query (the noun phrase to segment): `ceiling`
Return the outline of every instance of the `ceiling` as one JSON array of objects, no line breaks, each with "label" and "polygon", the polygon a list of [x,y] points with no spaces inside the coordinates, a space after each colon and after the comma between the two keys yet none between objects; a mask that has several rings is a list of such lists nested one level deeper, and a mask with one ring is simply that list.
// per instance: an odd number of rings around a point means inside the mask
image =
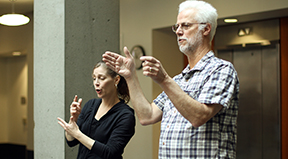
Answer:
[{"label": "ceiling", "polygon": [[[15,13],[20,13],[25,14],[33,12],[33,1],[35,0],[0,0],[0,16],[4,14],[11,13],[12,13],[12,1],[14,1],[14,9]],[[258,20],[267,19],[278,17],[288,16],[288,10],[287,8],[285,9],[275,11],[271,11],[263,13],[251,14],[249,15],[237,16],[231,18],[238,18],[238,19],[240,23]],[[218,19],[218,25],[226,25],[223,21],[223,19]]]},{"label": "ceiling", "polygon": [[288,8],[283,8],[283,9],[267,11],[263,12],[255,13],[244,15],[237,16],[233,17],[229,17],[221,18],[217,20],[218,24],[218,26],[228,25],[230,24],[225,23],[224,20],[226,18],[237,18],[238,20],[239,21],[235,24],[251,22],[255,21],[259,21],[264,20],[277,18],[286,17],[288,16]]},{"label": "ceiling", "polygon": [[[20,13],[24,14],[31,13],[33,10],[33,1],[35,0],[0,0],[0,16],[4,14],[11,13],[12,13],[12,1],[14,1],[14,9],[15,13]],[[273,18],[278,17],[288,16],[288,8],[280,10],[267,12],[263,13],[259,13],[251,15],[246,15],[238,17],[231,17],[234,18],[238,18],[239,21],[240,19],[240,23],[243,22],[253,21],[258,20]],[[225,23],[223,21],[223,19],[218,19],[218,25],[225,25]]]},{"label": "ceiling", "polygon": [[[33,12],[33,6],[34,0],[5,0],[0,0],[0,16],[4,15],[2,14],[12,13],[12,7],[13,1],[14,1],[14,12],[16,13],[20,13],[26,15]],[[285,9],[274,10],[268,11],[261,13],[257,13],[246,15],[237,16],[233,17],[226,17],[229,18],[238,18],[238,24],[240,23],[244,23],[253,21],[257,21],[266,19],[270,19],[283,17],[287,17],[288,15],[288,8],[283,8]],[[218,19],[218,26],[219,26],[230,25],[223,22],[224,18],[220,18],[222,19]],[[0,56],[5,54],[11,54],[10,51],[7,53],[7,51],[3,53],[1,49],[0,52]],[[171,27],[170,27],[166,29],[168,30],[167,31],[171,32]],[[2,47],[4,45],[8,47],[8,45],[3,43],[1,43]],[[3,49],[3,47],[0,48]]]},{"label": "ceiling", "polygon": [[[33,11],[33,1],[35,0],[13,0],[14,2],[14,12],[16,13],[20,13],[24,14],[29,13]],[[12,0],[0,0],[0,16],[4,15],[2,14],[12,13]]]}]

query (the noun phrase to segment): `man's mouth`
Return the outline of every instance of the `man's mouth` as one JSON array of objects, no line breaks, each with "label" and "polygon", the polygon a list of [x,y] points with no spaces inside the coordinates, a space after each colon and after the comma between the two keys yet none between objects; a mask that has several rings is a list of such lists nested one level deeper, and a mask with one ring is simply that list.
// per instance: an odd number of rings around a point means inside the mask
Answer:
[{"label": "man's mouth", "polygon": [[187,40],[184,38],[178,38],[178,42],[179,44]]}]

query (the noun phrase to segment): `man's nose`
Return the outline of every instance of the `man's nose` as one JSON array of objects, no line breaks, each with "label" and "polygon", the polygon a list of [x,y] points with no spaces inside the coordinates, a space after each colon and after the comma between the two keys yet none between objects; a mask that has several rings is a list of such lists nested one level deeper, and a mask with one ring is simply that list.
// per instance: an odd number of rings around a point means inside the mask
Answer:
[{"label": "man's nose", "polygon": [[175,32],[178,36],[179,34],[182,35],[183,33],[183,31],[182,26],[179,26]]}]

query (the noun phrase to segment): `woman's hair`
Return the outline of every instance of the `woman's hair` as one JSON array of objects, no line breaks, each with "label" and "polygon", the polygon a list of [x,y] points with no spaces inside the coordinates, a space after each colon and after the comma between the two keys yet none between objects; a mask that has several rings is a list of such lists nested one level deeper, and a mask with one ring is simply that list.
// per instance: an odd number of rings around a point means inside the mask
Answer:
[{"label": "woman's hair", "polygon": [[[191,0],[186,0],[180,4],[178,10],[178,14],[182,11],[186,9],[195,9],[196,13],[195,16],[195,20],[199,23],[207,23],[211,24],[210,41],[210,42],[212,41],[216,31],[217,25],[217,20],[218,16],[217,11],[212,5],[208,3],[203,1]],[[200,28],[200,30],[205,28],[205,25],[200,25],[199,30]]]},{"label": "woman's hair", "polygon": [[128,86],[126,81],[124,77],[121,76],[109,68],[105,63],[106,62],[100,61],[102,62],[98,62],[94,67],[93,70],[101,66],[107,70],[107,74],[111,76],[113,78],[114,78],[118,75],[120,76],[120,80],[117,86],[118,97],[123,100],[124,100],[126,104],[127,103],[130,101],[130,98]]}]

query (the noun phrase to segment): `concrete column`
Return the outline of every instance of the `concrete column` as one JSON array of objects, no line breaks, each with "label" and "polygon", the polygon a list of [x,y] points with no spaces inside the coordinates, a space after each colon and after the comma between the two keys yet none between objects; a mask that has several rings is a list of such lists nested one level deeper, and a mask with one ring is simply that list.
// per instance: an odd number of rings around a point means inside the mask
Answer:
[{"label": "concrete column", "polygon": [[57,117],[65,118],[67,122],[69,118],[69,106],[75,94],[82,98],[84,103],[90,99],[96,97],[92,82],[91,76],[93,67],[96,62],[101,60],[101,55],[107,50],[115,51],[119,52],[119,1],[111,0],[85,0],[87,1],[71,0],[67,1],[63,0],[34,0],[34,120],[35,124],[34,133],[34,158],[40,158],[71,159],[76,158],[78,148],[68,148],[65,142],[64,133],[63,129],[57,124]]}]

